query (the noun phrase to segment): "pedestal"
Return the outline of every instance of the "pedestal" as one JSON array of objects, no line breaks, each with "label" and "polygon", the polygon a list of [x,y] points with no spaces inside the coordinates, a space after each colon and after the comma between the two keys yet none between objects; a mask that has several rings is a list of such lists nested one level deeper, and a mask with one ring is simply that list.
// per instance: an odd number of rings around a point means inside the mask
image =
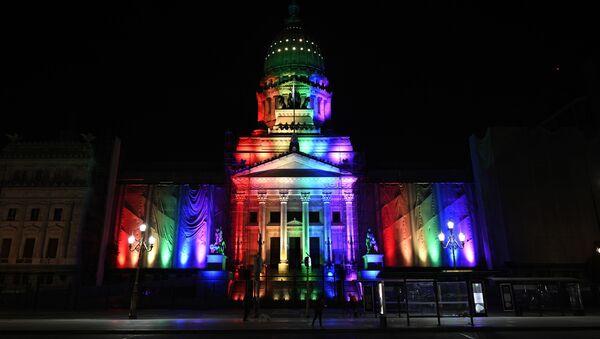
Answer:
[{"label": "pedestal", "polygon": [[226,262],[227,256],[218,254],[209,254],[207,257],[207,268],[210,270],[221,270],[225,271],[226,269]]},{"label": "pedestal", "polygon": [[281,273],[286,273],[288,272],[289,264],[287,263],[279,263],[278,266],[278,272]]},{"label": "pedestal", "polygon": [[364,265],[362,270],[359,273],[359,278],[362,280],[376,280],[379,274],[383,268],[383,254],[367,254],[363,256],[363,261]]},{"label": "pedestal", "polygon": [[367,254],[363,256],[364,268],[364,270],[374,270],[379,269],[379,270],[383,268],[383,254]]}]

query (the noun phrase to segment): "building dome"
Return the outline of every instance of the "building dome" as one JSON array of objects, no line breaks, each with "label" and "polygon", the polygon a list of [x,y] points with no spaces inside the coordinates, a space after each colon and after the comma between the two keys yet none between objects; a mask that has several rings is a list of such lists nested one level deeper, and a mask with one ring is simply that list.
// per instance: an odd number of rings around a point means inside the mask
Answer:
[{"label": "building dome", "polygon": [[312,72],[323,73],[324,69],[324,62],[320,48],[316,42],[307,35],[298,16],[298,6],[293,3],[289,7],[290,16],[287,20],[286,25],[282,32],[275,38],[269,47],[265,60],[264,69],[266,75],[272,74],[279,71],[283,71],[292,69],[305,68]]}]

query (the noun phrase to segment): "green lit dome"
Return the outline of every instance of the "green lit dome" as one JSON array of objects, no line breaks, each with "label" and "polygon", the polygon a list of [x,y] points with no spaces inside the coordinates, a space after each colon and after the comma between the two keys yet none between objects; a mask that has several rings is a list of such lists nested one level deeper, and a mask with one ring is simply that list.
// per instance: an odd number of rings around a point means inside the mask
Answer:
[{"label": "green lit dome", "polygon": [[277,36],[269,47],[265,61],[264,69],[266,74],[270,74],[291,69],[306,68],[313,72],[323,73],[324,69],[324,61],[319,47],[316,42],[307,35],[302,26],[301,22],[297,16],[298,7],[293,4],[290,7],[290,16],[283,31]]}]

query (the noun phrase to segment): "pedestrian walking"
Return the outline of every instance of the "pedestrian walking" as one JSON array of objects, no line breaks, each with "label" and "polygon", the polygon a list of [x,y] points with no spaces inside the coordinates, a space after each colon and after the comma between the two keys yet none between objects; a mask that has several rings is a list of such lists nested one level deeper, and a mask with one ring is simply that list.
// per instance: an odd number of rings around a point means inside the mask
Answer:
[{"label": "pedestrian walking", "polygon": [[352,295],[350,292],[347,297],[347,301],[346,306],[344,312],[344,316],[347,317],[352,317],[353,306],[352,303]]},{"label": "pedestrian walking", "polygon": [[358,316],[358,301],[357,297],[353,294],[351,295],[350,296],[350,304],[354,318],[357,318]]},{"label": "pedestrian walking", "polygon": [[312,321],[312,325],[310,326],[314,327],[314,324],[318,316],[320,328],[321,327],[323,327],[322,322],[322,317],[323,309],[326,307],[324,297],[323,295],[319,295],[321,296],[315,301],[314,306],[315,312],[314,317]]},{"label": "pedestrian walking", "polygon": [[243,305],[244,303],[244,314],[243,321],[247,321],[248,316],[252,309],[253,305],[253,299],[251,295],[246,295],[244,298]]},{"label": "pedestrian walking", "polygon": [[246,269],[242,269],[242,275],[245,280],[245,291],[243,303],[244,312],[243,321],[247,321],[248,316],[252,309],[254,300],[253,296],[252,281],[250,278],[250,271]]}]

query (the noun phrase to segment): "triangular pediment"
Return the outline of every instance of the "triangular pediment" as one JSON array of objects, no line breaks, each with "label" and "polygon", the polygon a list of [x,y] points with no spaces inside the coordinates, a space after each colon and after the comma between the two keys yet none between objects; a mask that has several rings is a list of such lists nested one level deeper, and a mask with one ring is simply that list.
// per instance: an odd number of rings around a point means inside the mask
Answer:
[{"label": "triangular pediment", "polygon": [[235,174],[234,177],[335,177],[350,174],[336,166],[300,153],[290,153],[283,156],[272,159],[243,170]]}]

